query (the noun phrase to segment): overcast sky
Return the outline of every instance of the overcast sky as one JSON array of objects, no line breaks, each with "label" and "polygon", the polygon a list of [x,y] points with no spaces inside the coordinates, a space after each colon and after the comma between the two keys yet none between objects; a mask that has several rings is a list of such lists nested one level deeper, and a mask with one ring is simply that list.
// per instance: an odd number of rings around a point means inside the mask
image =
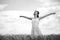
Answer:
[{"label": "overcast sky", "polygon": [[7,6],[6,10],[33,10],[38,7],[40,6],[40,5],[39,1],[33,0],[1,0],[0,3],[1,4],[8,4],[8,8]]},{"label": "overcast sky", "polygon": [[[39,24],[40,29],[43,34],[53,34],[53,33],[57,34],[58,33],[59,35],[60,31],[60,20],[59,22],[60,18],[60,0],[0,0],[0,34],[29,34],[31,33],[31,29],[32,25],[31,27],[31,21],[23,18],[18,17],[21,15],[22,15],[30,17],[33,17],[33,14],[34,10],[38,10],[40,12],[40,16],[43,16],[49,13],[55,12],[58,14],[47,17],[40,21],[40,26]],[[28,26],[29,26],[29,27],[28,28]],[[6,33],[4,33],[4,32],[5,32]]]},{"label": "overcast sky", "polygon": [[[45,5],[46,7],[47,5],[52,3],[53,4],[60,4],[60,0],[0,0],[0,4],[8,4],[8,5],[5,10],[30,10],[31,11],[36,9],[37,8]],[[45,3],[49,3],[46,5],[45,4]]]}]

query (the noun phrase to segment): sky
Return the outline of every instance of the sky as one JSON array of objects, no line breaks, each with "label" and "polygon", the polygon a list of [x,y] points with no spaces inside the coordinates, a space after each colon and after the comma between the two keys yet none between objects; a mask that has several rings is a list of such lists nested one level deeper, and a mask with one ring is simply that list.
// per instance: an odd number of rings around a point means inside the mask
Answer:
[{"label": "sky", "polygon": [[8,10],[33,10],[38,7],[40,6],[39,3],[39,1],[31,0],[0,0],[2,1],[1,4],[8,4],[7,8],[5,9]]},{"label": "sky", "polygon": [[[0,0],[0,34],[4,34],[3,35],[6,34],[31,34],[32,23],[31,25],[31,23],[32,21],[24,18],[20,18],[19,16],[24,15],[24,16],[33,17],[33,14],[35,10],[38,10],[40,13],[39,17],[40,16],[41,17],[47,14],[55,12],[56,14],[57,15],[52,15],[41,20],[40,21],[39,27],[41,31],[41,33],[45,35],[50,34],[60,34],[60,24],[59,26],[60,22],[59,19],[60,21],[60,13],[59,15],[60,11],[60,0]],[[4,33],[4,32],[5,32],[6,33]]]},{"label": "sky", "polygon": [[[0,0],[0,4],[8,4],[8,6],[4,9],[7,10],[26,10],[33,11],[37,9],[38,7],[41,8],[39,7],[43,7],[47,6],[45,7],[55,5],[56,7],[56,5],[60,5],[60,1],[58,0]],[[51,4],[52,4],[53,5],[51,5]]]}]

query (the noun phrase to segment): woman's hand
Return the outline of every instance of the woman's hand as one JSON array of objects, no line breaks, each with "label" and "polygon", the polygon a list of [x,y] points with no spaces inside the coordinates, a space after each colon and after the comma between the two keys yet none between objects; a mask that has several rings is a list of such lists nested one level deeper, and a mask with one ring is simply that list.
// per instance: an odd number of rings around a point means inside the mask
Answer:
[{"label": "woman's hand", "polygon": [[57,14],[55,13],[50,13],[53,14]]},{"label": "woman's hand", "polygon": [[19,17],[23,17],[25,16],[21,16]]}]

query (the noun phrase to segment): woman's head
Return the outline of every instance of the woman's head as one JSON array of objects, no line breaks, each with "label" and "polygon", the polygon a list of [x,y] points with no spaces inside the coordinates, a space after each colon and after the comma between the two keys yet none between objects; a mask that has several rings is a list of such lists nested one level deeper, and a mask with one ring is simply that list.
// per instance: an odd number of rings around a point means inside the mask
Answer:
[{"label": "woman's head", "polygon": [[34,17],[37,18],[39,18],[39,11],[35,11],[34,13]]}]

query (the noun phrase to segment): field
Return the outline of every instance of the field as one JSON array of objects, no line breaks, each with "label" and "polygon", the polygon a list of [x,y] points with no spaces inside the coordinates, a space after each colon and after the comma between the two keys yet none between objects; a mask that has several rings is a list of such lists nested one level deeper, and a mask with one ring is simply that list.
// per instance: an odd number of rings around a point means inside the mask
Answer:
[{"label": "field", "polygon": [[56,35],[52,35],[54,34],[50,35],[46,35],[42,36],[33,37],[30,35],[0,35],[0,40],[60,40],[60,34]]}]

